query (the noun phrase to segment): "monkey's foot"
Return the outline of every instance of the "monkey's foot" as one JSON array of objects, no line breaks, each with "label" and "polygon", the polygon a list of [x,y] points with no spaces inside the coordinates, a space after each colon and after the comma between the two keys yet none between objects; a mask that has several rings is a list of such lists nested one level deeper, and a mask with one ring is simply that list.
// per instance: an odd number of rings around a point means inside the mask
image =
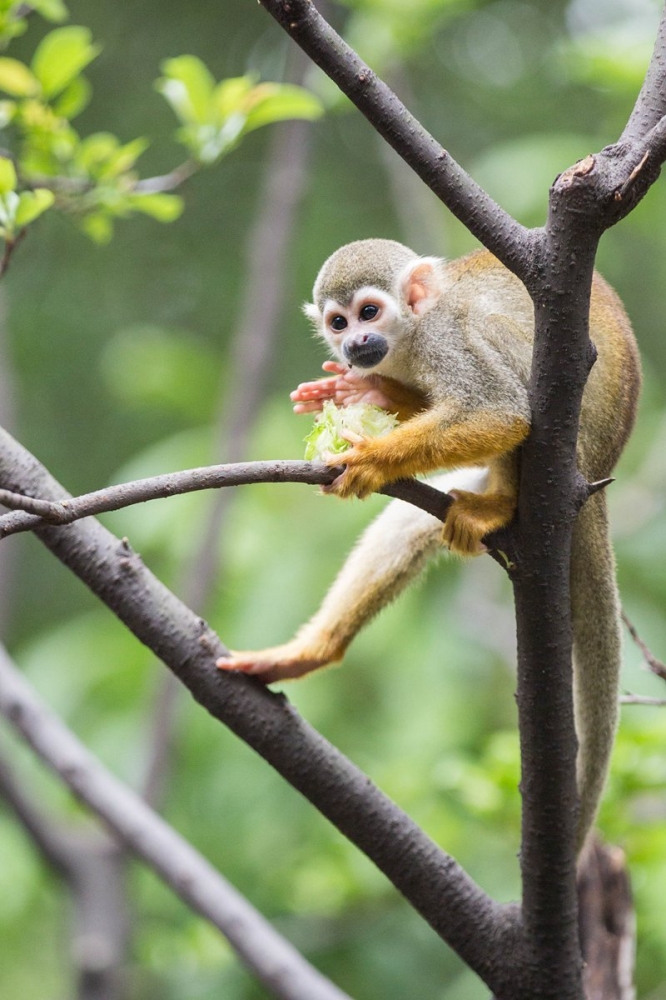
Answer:
[{"label": "monkey's foot", "polygon": [[515,497],[497,493],[478,494],[465,491],[450,491],[454,501],[449,509],[444,525],[442,540],[454,554],[466,557],[480,555],[487,551],[482,542],[483,537],[509,523],[514,515],[516,504]]},{"label": "monkey's foot", "polygon": [[216,664],[219,669],[230,671],[238,671],[255,677],[267,684],[282,680],[293,679],[303,676],[312,671],[330,664],[342,658],[342,654],[333,656],[301,646],[294,641],[280,646],[273,647],[258,651],[230,651],[229,656],[218,659]]}]

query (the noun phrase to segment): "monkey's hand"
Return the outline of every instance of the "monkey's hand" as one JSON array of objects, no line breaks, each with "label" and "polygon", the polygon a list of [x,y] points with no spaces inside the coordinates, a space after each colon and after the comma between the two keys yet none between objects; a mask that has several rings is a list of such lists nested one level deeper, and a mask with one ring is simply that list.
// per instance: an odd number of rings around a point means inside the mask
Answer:
[{"label": "monkey's hand", "polygon": [[346,469],[330,485],[321,487],[323,493],[332,493],[342,498],[356,497],[365,498],[382,487],[386,483],[398,477],[387,474],[385,461],[382,460],[383,452],[377,450],[377,439],[360,437],[346,432],[343,436],[354,445],[351,449],[340,454],[327,456],[327,465],[334,467],[344,464]]},{"label": "monkey's hand", "polygon": [[293,411],[298,414],[321,411],[326,401],[332,401],[337,407],[344,407],[359,403],[374,405],[397,415],[400,420],[405,420],[426,408],[428,403],[420,393],[405,386],[395,380],[377,375],[361,376],[339,362],[327,361],[322,366],[323,370],[333,373],[334,377],[302,383],[289,395],[294,404]]},{"label": "monkey's hand", "polygon": [[454,490],[450,494],[455,500],[448,510],[442,534],[442,540],[452,553],[464,557],[480,555],[487,551],[486,547],[482,542],[483,537],[508,524],[514,516],[517,500],[516,496],[496,492],[483,494]]}]

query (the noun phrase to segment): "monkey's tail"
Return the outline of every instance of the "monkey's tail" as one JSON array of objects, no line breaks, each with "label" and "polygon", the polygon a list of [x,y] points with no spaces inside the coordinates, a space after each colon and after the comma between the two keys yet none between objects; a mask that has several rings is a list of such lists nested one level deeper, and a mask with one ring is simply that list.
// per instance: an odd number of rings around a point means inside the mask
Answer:
[{"label": "monkey's tail", "polygon": [[577,768],[580,809],[578,825],[578,848],[582,847],[595,818],[608,770],[618,718],[618,692],[621,661],[621,626],[614,557],[610,543],[606,501],[604,493],[597,493],[590,498],[581,510],[574,528],[571,567],[571,586],[574,644],[574,693],[577,735],[579,743]]}]

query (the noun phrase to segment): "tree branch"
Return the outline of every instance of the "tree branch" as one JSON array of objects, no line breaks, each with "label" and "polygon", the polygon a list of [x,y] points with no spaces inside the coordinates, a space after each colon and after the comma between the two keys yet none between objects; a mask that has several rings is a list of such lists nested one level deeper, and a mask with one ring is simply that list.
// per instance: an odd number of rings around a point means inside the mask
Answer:
[{"label": "tree branch", "polygon": [[646,135],[666,113],[666,8],[663,8],[656,40],[647,74],[631,115],[619,141],[622,144],[634,141]]},{"label": "tree branch", "polygon": [[531,251],[533,232],[520,225],[496,203],[485,192],[411,114],[390,89],[346,43],[317,11],[311,0],[260,0],[261,4],[311,58],[337,85],[379,133],[414,170],[460,221],[511,270],[525,280],[533,266]]},{"label": "tree branch", "polygon": [[0,795],[11,808],[48,864],[60,874],[68,873],[71,858],[67,846],[67,837],[61,833],[58,825],[52,815],[46,815],[15,777],[13,770],[4,758],[4,753],[0,761]]},{"label": "tree branch", "polygon": [[[208,466],[164,474],[113,486],[59,502],[44,500],[0,489],[0,504],[13,509],[11,514],[0,515],[0,539],[17,533],[36,529],[44,524],[67,525],[89,516],[121,509],[136,504],[202,490],[261,483],[303,483],[313,485],[330,484],[342,471],[341,467],[331,468],[320,463],[300,461],[267,461]],[[452,499],[426,483],[406,478],[387,485],[378,492],[409,502],[443,520]]]},{"label": "tree branch", "polygon": [[120,841],[140,857],[194,909],[222,931],[247,965],[276,997],[289,1000],[350,1000],[346,995],[312,968],[224,878],[179,835],[85,749],[54,713],[45,706],[11,662],[4,649],[0,648],[0,711],[50,768],[60,775],[76,795],[102,818]]},{"label": "tree branch", "polygon": [[[449,855],[443,852],[355,766],[303,721],[282,695],[276,695],[252,679],[216,670],[215,661],[228,652],[215,634],[147,570],[125,541],[121,542],[94,520],[61,528],[41,527],[35,531],[40,540],[105,602],[133,633],[172,669],[204,707],[250,745],[375,863],[419,912],[486,982],[499,983],[509,994],[515,963],[520,962],[520,939],[516,908],[497,905],[474,883]],[[0,481],[6,489],[65,499],[64,490],[33,457],[5,432],[0,430]]]}]

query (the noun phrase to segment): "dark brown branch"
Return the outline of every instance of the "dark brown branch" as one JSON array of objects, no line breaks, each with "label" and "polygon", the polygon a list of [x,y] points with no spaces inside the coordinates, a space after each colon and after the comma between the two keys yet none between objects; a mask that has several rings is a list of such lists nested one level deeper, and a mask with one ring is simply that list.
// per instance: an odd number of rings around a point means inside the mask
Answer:
[{"label": "dark brown branch", "polygon": [[101,817],[122,843],[141,858],[194,909],[222,931],[247,965],[274,995],[287,1000],[350,1000],[345,994],[313,969],[221,875],[182,838],[84,748],[56,715],[45,706],[11,662],[4,650],[0,649],[0,711],[52,770],[60,775],[76,795]]},{"label": "dark brown branch", "polygon": [[460,221],[509,268],[524,279],[532,270],[532,232],[519,224],[493,201],[453,158],[422,126],[392,92],[343,40],[317,11],[311,0],[260,0],[263,6],[310,57],[330,77],[380,134],[412,168]]},{"label": "dark brown branch", "polygon": [[619,848],[605,845],[595,838],[588,843],[579,865],[578,882],[581,948],[585,963],[584,976],[585,993],[588,1000],[636,1000],[633,982],[635,953],[635,917],[630,883],[624,854]]},{"label": "dark brown branch", "polygon": [[635,141],[648,133],[666,113],[666,8],[662,14],[650,64],[642,87],[630,117],[619,141],[623,143]]},{"label": "dark brown branch", "polygon": [[[34,530],[46,523],[63,526],[93,515],[118,510],[135,504],[201,490],[260,483],[303,483],[313,485],[328,485],[342,471],[342,467],[330,468],[319,462],[277,461],[241,463],[203,467],[160,475],[113,486],[59,502],[53,502],[22,495],[12,491],[0,490],[0,503],[13,509],[11,514],[0,515],[0,538],[26,531]],[[433,487],[415,480],[406,479],[389,484],[378,492],[404,500],[442,519],[452,500]]]},{"label": "dark brown branch", "polygon": [[[433,927],[483,979],[508,989],[521,956],[516,909],[495,904],[469,877],[451,857],[442,851],[354,765],[304,722],[283,696],[274,694],[252,679],[216,670],[215,661],[228,652],[215,634],[145,568],[126,542],[121,542],[97,522],[89,520],[62,528],[42,527],[35,532],[42,542],[102,599],[140,640],[177,674],[196,699],[212,714],[245,740],[373,861]],[[5,488],[64,499],[64,490],[33,457],[5,432],[0,430],[0,481]]]}]

